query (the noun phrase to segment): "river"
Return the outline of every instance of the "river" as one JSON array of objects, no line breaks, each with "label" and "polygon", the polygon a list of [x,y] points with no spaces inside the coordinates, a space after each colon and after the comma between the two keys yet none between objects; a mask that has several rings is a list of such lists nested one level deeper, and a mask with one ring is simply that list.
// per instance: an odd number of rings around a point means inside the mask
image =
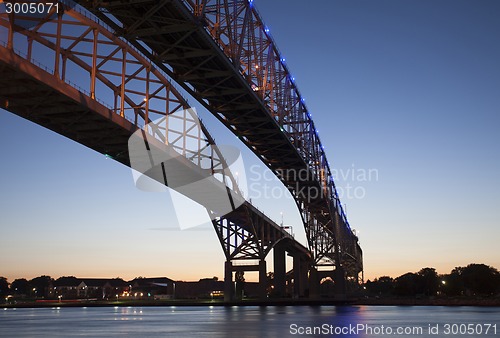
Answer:
[{"label": "river", "polygon": [[0,337],[153,337],[220,337],[224,338],[265,337],[390,337],[500,337],[500,307],[494,307],[360,306],[278,306],[260,307],[256,306],[212,307],[105,307],[61,308],[0,308]]}]

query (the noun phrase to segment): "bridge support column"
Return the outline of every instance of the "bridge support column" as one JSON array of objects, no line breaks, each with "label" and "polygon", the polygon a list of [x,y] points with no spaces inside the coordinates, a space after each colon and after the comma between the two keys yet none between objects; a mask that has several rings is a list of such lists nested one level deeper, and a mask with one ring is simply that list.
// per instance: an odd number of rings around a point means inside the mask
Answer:
[{"label": "bridge support column", "polygon": [[233,282],[232,278],[233,266],[231,261],[226,261],[225,264],[224,285],[224,301],[228,302],[233,300]]},{"label": "bridge support column", "polygon": [[262,299],[267,299],[267,274],[266,261],[263,259],[259,261],[259,298]]},{"label": "bridge support column", "polygon": [[346,298],[346,287],[345,272],[342,266],[337,266],[333,273],[335,285],[335,298],[342,300]]},{"label": "bridge support column", "polygon": [[283,245],[278,244],[273,248],[274,252],[274,295],[279,298],[284,297],[286,292],[285,293],[286,283],[286,254],[285,249]]},{"label": "bridge support column", "polygon": [[305,295],[305,290],[307,275],[307,266],[305,261],[298,255],[293,256],[293,273],[294,283],[293,298],[298,298]]},{"label": "bridge support column", "polygon": [[302,257],[300,260],[301,264],[300,269],[300,296],[304,296],[302,297],[308,296],[309,292],[308,277],[308,269],[309,265],[307,260],[306,260]]},{"label": "bridge support column", "polygon": [[317,268],[313,266],[310,267],[309,276],[309,297],[312,299],[318,299],[319,297],[319,278]]}]

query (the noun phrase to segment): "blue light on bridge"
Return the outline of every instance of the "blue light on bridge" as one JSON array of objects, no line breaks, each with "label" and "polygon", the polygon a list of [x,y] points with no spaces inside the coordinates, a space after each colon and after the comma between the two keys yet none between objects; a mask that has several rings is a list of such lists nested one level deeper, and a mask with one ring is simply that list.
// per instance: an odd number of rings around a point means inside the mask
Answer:
[{"label": "blue light on bridge", "polygon": [[266,32],[264,33],[269,33],[270,31],[271,30],[267,27],[265,27],[264,31]]}]

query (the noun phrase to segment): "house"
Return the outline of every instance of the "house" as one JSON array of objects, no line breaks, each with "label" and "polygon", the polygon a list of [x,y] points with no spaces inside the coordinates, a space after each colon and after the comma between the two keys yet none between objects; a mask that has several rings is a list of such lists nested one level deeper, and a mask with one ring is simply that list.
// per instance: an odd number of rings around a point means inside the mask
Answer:
[{"label": "house", "polygon": [[130,291],[130,283],[127,282],[120,278],[116,278],[112,279],[109,279],[105,280],[105,282],[103,286],[103,292],[104,298],[109,299],[117,296],[118,294],[121,298],[122,297],[128,296]]},{"label": "house", "polygon": [[129,284],[122,279],[119,278],[111,279],[85,278],[87,279],[81,279],[81,283],[79,286],[80,293],[79,294],[79,298],[102,299],[113,299],[116,297],[121,297],[128,293],[129,289]]},{"label": "house", "polygon": [[60,299],[62,298],[67,299],[76,299],[80,297],[81,280],[73,276],[68,277],[60,277],[53,283],[54,287],[54,296]]},{"label": "house", "polygon": [[176,283],[174,280],[164,277],[157,277],[153,278],[137,278],[129,282],[130,286],[129,292],[131,297],[135,299],[147,299],[151,298],[158,299],[164,299],[175,298],[176,290]]},{"label": "house", "polygon": [[83,279],[74,277],[61,277],[54,282],[54,294],[56,298],[63,299],[111,299],[124,296],[129,290],[129,284],[123,280],[118,278],[112,279],[86,278]]},{"label": "house", "polygon": [[223,297],[224,283],[223,281],[219,281],[216,277],[212,278],[207,278],[201,279],[196,282],[190,282],[180,281],[176,282],[176,297],[179,298],[190,299],[207,298],[218,298]]}]

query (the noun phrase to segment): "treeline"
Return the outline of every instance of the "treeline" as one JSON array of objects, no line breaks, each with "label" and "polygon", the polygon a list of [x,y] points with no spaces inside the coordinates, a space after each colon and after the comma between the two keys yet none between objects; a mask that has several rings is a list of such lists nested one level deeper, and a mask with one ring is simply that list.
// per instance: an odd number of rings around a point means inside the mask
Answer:
[{"label": "treeline", "polygon": [[470,264],[465,267],[457,267],[448,274],[443,275],[439,275],[434,268],[424,268],[415,273],[410,272],[402,275],[396,278],[385,276],[378,278],[372,281],[368,280],[365,285],[367,292],[372,295],[377,296],[399,296],[406,297],[459,296],[491,296],[500,293],[500,273],[496,268],[483,264]]}]

